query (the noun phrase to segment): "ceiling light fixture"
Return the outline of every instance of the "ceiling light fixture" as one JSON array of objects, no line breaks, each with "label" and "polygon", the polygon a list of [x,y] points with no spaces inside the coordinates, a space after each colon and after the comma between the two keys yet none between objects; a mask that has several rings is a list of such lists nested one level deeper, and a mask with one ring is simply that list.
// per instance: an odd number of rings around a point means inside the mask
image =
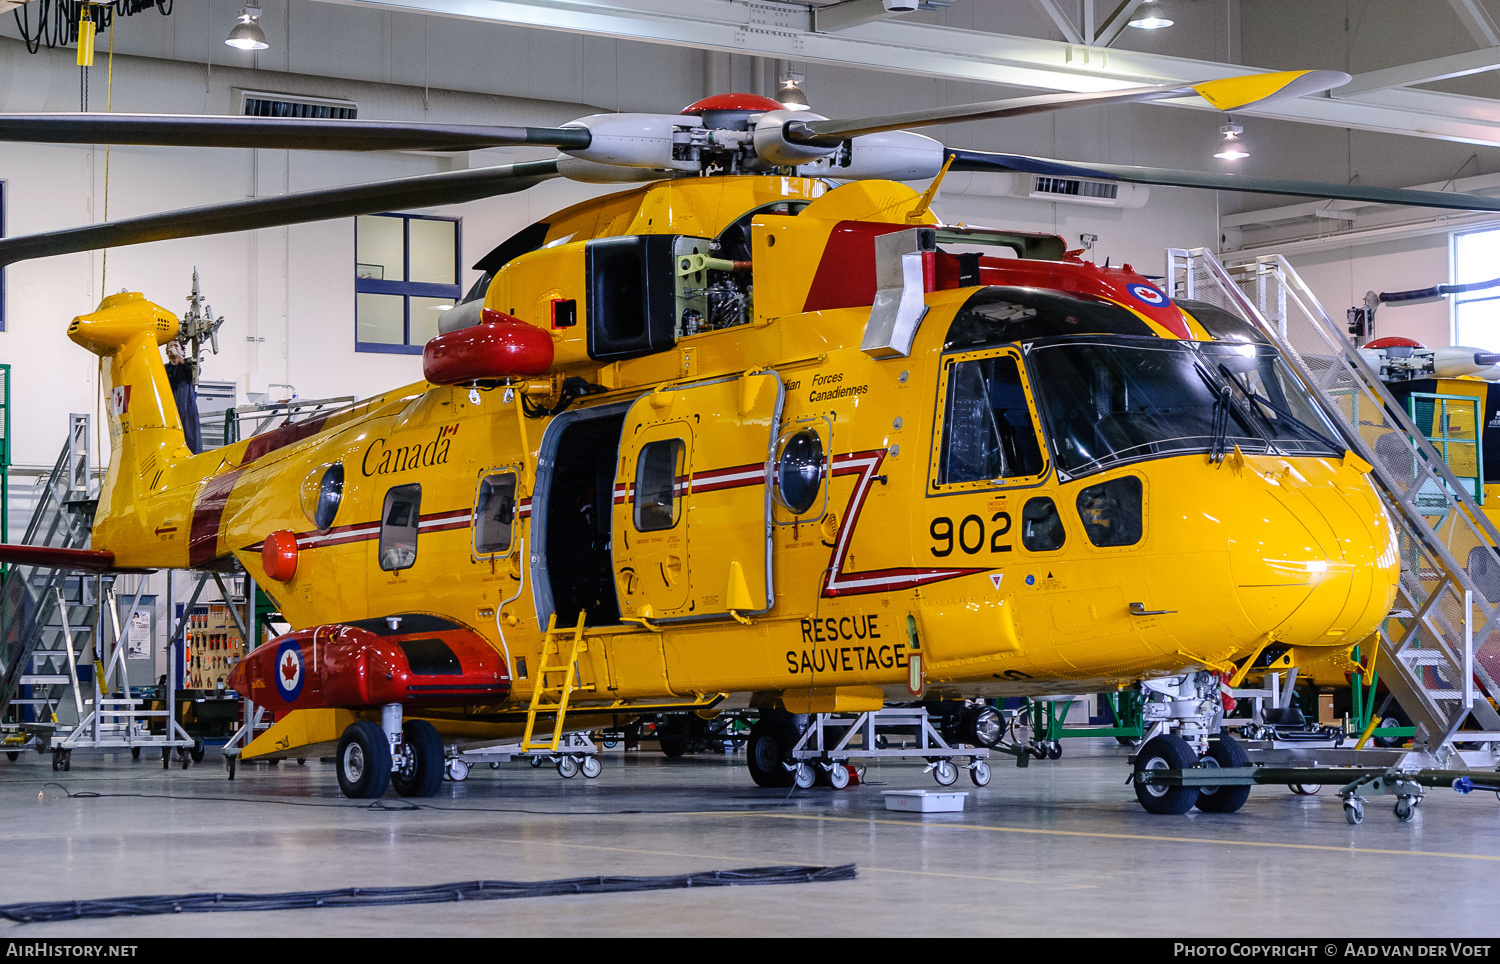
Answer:
[{"label": "ceiling light fixture", "polygon": [[805,94],[798,85],[799,77],[788,77],[776,91],[775,98],[785,109],[793,111],[810,110],[810,104]]},{"label": "ceiling light fixture", "polygon": [[1143,29],[1158,29],[1172,26],[1174,21],[1166,17],[1159,3],[1154,0],[1150,0],[1141,6],[1136,17],[1129,21],[1129,27]]},{"label": "ceiling light fixture", "polygon": [[1218,151],[1212,156],[1216,158],[1226,160],[1237,160],[1249,156],[1246,146],[1240,138],[1243,128],[1240,124],[1227,123],[1219,129],[1223,139]]},{"label": "ceiling light fixture", "polygon": [[261,50],[268,49],[269,45],[258,21],[262,11],[259,6],[246,5],[239,16],[225,41],[226,45],[243,50]]}]

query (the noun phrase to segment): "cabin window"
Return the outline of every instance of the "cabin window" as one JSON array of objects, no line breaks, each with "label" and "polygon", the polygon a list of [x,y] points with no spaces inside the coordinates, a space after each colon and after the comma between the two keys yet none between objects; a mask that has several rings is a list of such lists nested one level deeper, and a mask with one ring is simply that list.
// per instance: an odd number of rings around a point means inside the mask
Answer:
[{"label": "cabin window", "polygon": [[649,442],[641,448],[637,465],[634,506],[635,525],[638,531],[644,532],[671,529],[677,524],[680,502],[679,495],[684,482],[684,456],[686,448],[681,438]]},{"label": "cabin window", "polygon": [[775,466],[775,495],[778,501],[794,515],[803,515],[811,509],[821,491],[826,469],[827,460],[822,440],[816,430],[807,428],[798,431],[783,440]]},{"label": "cabin window", "polygon": [[1127,476],[1082,489],[1077,498],[1077,508],[1087,536],[1094,545],[1100,547],[1128,546],[1138,543],[1142,536],[1142,517],[1143,487],[1139,477]]},{"label": "cabin window", "polygon": [[937,484],[945,485],[1041,475],[1044,462],[1017,360],[1013,355],[1003,354],[951,363],[947,372],[942,445],[936,475]]},{"label": "cabin window", "polygon": [[332,526],[340,506],[345,479],[344,470],[341,461],[315,467],[306,476],[301,486],[300,501],[305,514],[318,530],[327,530]]},{"label": "cabin window", "polygon": [[488,475],[480,483],[474,513],[474,548],[477,555],[495,555],[510,552],[516,512],[517,476],[513,471]]},{"label": "cabin window", "polygon": [[1025,549],[1036,552],[1052,551],[1062,547],[1067,536],[1056,506],[1050,497],[1037,497],[1029,500],[1023,509],[1022,518],[1022,543]]},{"label": "cabin window", "polygon": [[357,216],[355,230],[356,351],[420,354],[427,341],[438,334],[442,311],[454,306],[460,298],[461,236],[459,219],[409,215],[381,214]]},{"label": "cabin window", "polygon": [[417,549],[417,537],[420,515],[421,487],[419,483],[394,487],[387,492],[382,512],[382,522],[379,540],[379,560],[382,570],[397,571],[411,567],[415,561]]}]

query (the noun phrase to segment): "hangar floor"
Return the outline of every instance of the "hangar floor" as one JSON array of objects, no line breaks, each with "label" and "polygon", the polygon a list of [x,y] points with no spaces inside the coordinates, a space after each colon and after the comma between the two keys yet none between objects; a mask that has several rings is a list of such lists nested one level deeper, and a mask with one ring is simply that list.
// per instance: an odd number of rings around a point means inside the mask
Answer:
[{"label": "hangar floor", "polygon": [[1013,936],[1493,936],[1500,932],[1500,805],[1490,793],[1432,792],[1410,824],[1397,823],[1385,798],[1371,799],[1363,825],[1348,826],[1332,787],[1311,798],[1259,787],[1239,814],[1154,817],[1141,811],[1126,780],[1125,750],[1110,741],[1071,740],[1063,758],[1017,769],[998,760],[991,786],[971,791],[965,813],[926,816],[885,811],[880,790],[936,787],[917,764],[871,766],[866,785],[846,790],[770,791],[752,787],[741,755],[697,755],[670,762],[652,750],[605,753],[603,776],[591,782],[516,763],[481,768],[415,810],[393,793],[373,808],[340,796],[331,764],[248,766],[230,783],[213,750],[200,768],[163,770],[158,760],[75,753],[71,772],[53,773],[49,758],[30,753],[0,764],[1,903],[208,891],[263,892],[495,879],[534,880],[604,874],[660,875],[776,864],[858,864],[858,879],[843,882],[365,908],[173,915],[42,924],[0,923],[0,937],[311,936]]}]

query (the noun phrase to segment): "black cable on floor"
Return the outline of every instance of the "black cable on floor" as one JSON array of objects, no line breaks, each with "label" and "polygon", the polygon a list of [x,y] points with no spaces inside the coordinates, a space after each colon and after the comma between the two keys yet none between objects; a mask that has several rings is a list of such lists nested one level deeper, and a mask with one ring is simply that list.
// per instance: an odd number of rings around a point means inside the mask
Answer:
[{"label": "black cable on floor", "polygon": [[[789,806],[798,790],[794,787],[780,801],[773,803],[747,803],[743,806],[726,808],[640,809],[598,810],[548,810],[520,807],[444,806],[416,802],[408,798],[374,800],[367,804],[352,802],[324,802],[253,797],[223,797],[162,793],[74,791],[59,783],[49,781],[41,787],[57,787],[69,799],[100,799],[121,798],[160,799],[178,801],[255,804],[333,809],[403,812],[423,811],[477,813],[513,813],[544,816],[677,815],[696,815],[708,813],[737,813],[775,810]],[[871,782],[870,786],[884,785]]]},{"label": "black cable on floor", "polygon": [[353,888],[273,894],[206,893],[109,898],[101,900],[22,903],[0,906],[0,917],[22,923],[51,922],[96,918],[202,912],[282,910],[321,907],[357,907],[630,892],[729,886],[828,882],[855,879],[857,865],[847,864],[834,867],[804,866],[773,866],[656,877],[608,876],[524,882],[486,880],[413,887]]}]

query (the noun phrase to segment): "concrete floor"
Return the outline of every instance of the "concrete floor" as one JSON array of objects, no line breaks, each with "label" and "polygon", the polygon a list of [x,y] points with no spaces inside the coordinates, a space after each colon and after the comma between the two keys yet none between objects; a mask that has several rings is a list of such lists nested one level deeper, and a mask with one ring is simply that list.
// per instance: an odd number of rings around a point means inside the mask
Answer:
[{"label": "concrete floor", "polygon": [[858,864],[858,878],[848,882],[368,908],[181,915],[22,925],[0,922],[0,938],[204,936],[939,936],[1500,936],[1500,804],[1494,794],[1433,791],[1410,824],[1397,823],[1385,798],[1372,799],[1362,826],[1348,826],[1332,787],[1311,798],[1259,787],[1239,814],[1153,817],[1141,810],[1126,783],[1125,751],[1111,741],[1071,740],[1063,758],[1016,769],[999,756],[990,787],[970,790],[965,813],[925,816],[885,811],[881,789],[937,788],[917,764],[870,766],[865,787],[771,792],[751,785],[740,753],[667,760],[654,751],[605,753],[603,776],[591,782],[516,763],[480,768],[414,810],[393,793],[373,807],[340,796],[331,764],[248,766],[230,783],[214,750],[199,768],[163,770],[157,760],[76,752],[70,773],[53,773],[49,758],[28,753],[12,764],[0,758],[0,903],[207,891],[263,892],[498,879],[524,880],[607,874],[660,875],[776,864]]}]

